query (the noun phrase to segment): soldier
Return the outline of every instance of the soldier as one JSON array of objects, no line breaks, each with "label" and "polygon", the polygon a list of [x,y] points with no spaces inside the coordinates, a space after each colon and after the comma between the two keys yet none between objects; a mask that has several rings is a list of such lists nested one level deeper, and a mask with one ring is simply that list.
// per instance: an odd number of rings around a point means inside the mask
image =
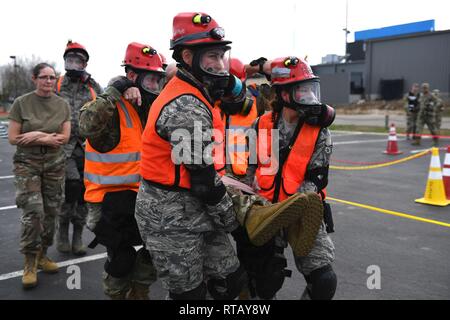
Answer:
[{"label": "soldier", "polygon": [[46,63],[40,63],[34,67],[32,78],[37,90],[17,98],[14,102],[9,115],[9,142],[18,147],[14,156],[14,168],[16,191],[16,203],[18,208],[22,209],[21,223],[22,227],[20,242],[21,251],[25,256],[25,263],[22,284],[24,288],[30,288],[37,285],[37,268],[49,273],[58,272],[58,266],[46,255],[48,247],[52,245],[54,236],[56,216],[61,211],[64,181],[64,170],[65,158],[62,146],[68,142],[70,134],[70,109],[66,101],[54,94],[54,88],[56,77],[54,68]]},{"label": "soldier", "polygon": [[117,77],[112,79],[104,94],[100,95],[96,100],[83,106],[80,117],[80,134],[87,138],[84,180],[87,188],[84,197],[87,202],[88,212],[87,226],[97,236],[89,246],[94,247],[97,242],[107,247],[108,257],[104,267],[103,286],[105,294],[114,299],[148,299],[149,287],[157,279],[150,255],[144,246],[136,253],[134,246],[143,244],[134,217],[136,196],[140,181],[139,166],[141,155],[141,137],[151,105],[159,93],[164,83],[164,72],[160,55],[151,46],[133,42],[128,45],[123,63],[127,77]]},{"label": "soldier", "polygon": [[413,140],[416,134],[417,122],[417,117],[419,110],[419,84],[414,83],[411,88],[408,94],[406,94],[404,98],[405,103],[405,107],[407,122],[406,135],[408,141],[412,135]]},{"label": "soldier", "polygon": [[[298,218],[299,201],[297,196],[280,205],[262,206],[255,204],[236,219],[233,203],[220,177],[224,174],[225,160],[223,136],[225,128],[220,112],[231,112],[233,102],[242,102],[245,95],[244,87],[239,79],[229,74],[228,41],[224,40],[224,31],[209,15],[202,13],[180,13],[173,19],[172,57],[178,62],[176,74],[167,84],[152,106],[143,136],[141,169],[142,181],[137,198],[135,216],[143,239],[149,249],[163,287],[169,290],[169,298],[176,300],[195,299],[205,299],[207,291],[215,299],[234,299],[246,281],[246,274],[239,262],[227,234],[238,230],[239,222],[246,227],[250,239],[261,243],[275,231]],[[214,105],[220,99],[220,108]]]},{"label": "soldier", "polygon": [[[251,90],[247,90],[245,99],[236,103],[228,103],[225,107],[229,109],[236,109],[235,114],[228,114],[222,113],[222,119],[225,124],[225,147],[227,160],[226,163],[226,173],[237,179],[241,179],[245,178],[248,161],[247,138],[247,130],[250,129],[252,124],[258,115],[258,109],[256,101],[258,94],[255,85]],[[230,58],[230,73],[240,79],[245,86],[247,77],[244,64],[238,58]],[[221,102],[223,105],[227,102]]]},{"label": "soldier", "polygon": [[421,87],[422,87],[422,92],[419,99],[420,110],[418,115],[418,119],[417,132],[418,136],[416,136],[412,145],[420,145],[421,137],[422,132],[425,124],[427,125],[430,132],[433,137],[433,145],[438,147],[438,129],[436,125],[436,118],[438,101],[436,97],[430,92],[430,88],[428,83],[423,83]]},{"label": "soldier", "polygon": [[[79,135],[78,123],[80,108],[87,102],[96,99],[97,94],[101,93],[102,89],[98,83],[85,70],[89,59],[89,55],[85,47],[78,43],[69,40],[63,56],[64,58],[66,73],[58,79],[57,86],[57,94],[66,100],[69,104],[71,108],[71,136],[68,143],[63,147],[66,155],[66,166],[65,199],[62,210],[58,216],[57,250],[63,253],[67,253],[71,252],[76,255],[82,255],[86,254],[86,249],[82,242],[82,233],[86,220],[87,210],[83,199],[84,189],[83,177],[84,155],[84,139]],[[70,222],[73,226],[72,245],[71,247],[68,236]]]},{"label": "soldier", "polygon": [[434,89],[432,93],[435,97],[437,101],[436,110],[437,110],[436,115],[436,127],[438,132],[440,132],[440,130],[442,122],[442,114],[444,110],[444,105],[443,101],[440,97],[440,92],[438,89]]},{"label": "soldier", "polygon": [[[334,259],[334,245],[327,233],[332,231],[331,209],[324,201],[328,175],[328,169],[332,148],[330,132],[327,128],[334,120],[335,113],[332,108],[321,103],[319,78],[314,75],[310,67],[305,61],[295,57],[284,57],[271,61],[271,82],[277,94],[273,104],[273,111],[260,116],[255,124],[258,135],[258,166],[250,165],[247,171],[248,176],[255,176],[255,184],[259,194],[274,203],[285,199],[296,192],[306,193],[308,198],[308,213],[301,216],[300,220],[289,227],[282,236],[274,239],[280,243],[276,247],[281,248],[283,239],[289,243],[293,251],[297,268],[304,276],[308,284],[301,299],[332,299],[336,290],[337,279],[331,265]],[[278,161],[266,158],[275,143],[279,143],[279,156]],[[279,135],[278,139],[274,134],[276,131]],[[268,134],[263,137],[264,129]]]}]

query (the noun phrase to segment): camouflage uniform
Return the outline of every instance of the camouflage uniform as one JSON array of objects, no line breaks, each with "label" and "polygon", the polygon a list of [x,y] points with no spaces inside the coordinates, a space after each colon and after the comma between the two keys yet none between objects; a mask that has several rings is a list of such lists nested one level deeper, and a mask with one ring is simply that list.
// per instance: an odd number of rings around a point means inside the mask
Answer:
[{"label": "camouflage uniform", "polygon": [[411,134],[413,138],[414,137],[417,131],[417,122],[419,110],[419,94],[415,95],[413,93],[409,92],[404,98],[405,105],[405,109],[407,121],[407,126],[406,131],[408,140]]},{"label": "camouflage uniform", "polygon": [[[85,83],[78,79],[73,81],[69,76],[64,76],[57,94],[63,98],[69,103],[71,110],[71,133],[69,141],[64,147],[64,151],[66,155],[66,181],[78,181],[81,186],[83,185],[84,155],[84,139],[80,136],[78,122],[81,107],[87,102],[93,100],[89,86],[98,94],[102,93],[102,88],[95,80],[91,78]],[[82,198],[77,201],[72,202],[64,201],[62,210],[59,215],[59,222],[67,224],[71,221],[74,225],[81,226],[85,226],[87,211]]]},{"label": "camouflage uniform", "polygon": [[41,153],[41,146],[25,148],[18,147],[14,157],[14,168],[16,192],[16,201],[17,207],[23,210],[21,221],[22,225],[22,229],[20,242],[21,252],[25,254],[31,253],[37,254],[42,247],[45,248],[52,246],[55,229],[55,221],[57,214],[61,211],[64,183],[64,171],[65,157],[62,149],[54,150],[50,148],[42,147],[49,151],[46,153]]},{"label": "camouflage uniform", "polygon": [[[312,271],[316,270],[331,264],[334,260],[335,256],[335,248],[331,239],[327,233],[324,221],[318,232],[313,248],[306,257],[298,257],[294,255],[295,263],[298,270],[306,277],[310,275]],[[307,167],[308,171],[329,166],[330,159],[332,151],[332,144],[330,131],[326,128],[323,128],[320,133],[312,156]],[[295,129],[296,124],[292,125],[280,118],[278,129],[279,131],[279,149],[287,148]],[[319,191],[315,183],[309,180],[305,179],[297,192],[303,193]],[[257,166],[251,165],[247,171],[248,181],[256,181],[254,177]],[[287,247],[287,240],[285,237],[284,242],[284,247]],[[303,297],[306,297],[306,288]],[[256,128],[256,121],[253,127]],[[288,233],[284,232],[285,236]],[[255,187],[258,188],[257,184]]]},{"label": "camouflage uniform", "polygon": [[432,93],[435,97],[437,102],[436,103],[436,118],[435,123],[436,121],[436,127],[439,132],[441,127],[442,121],[442,114],[444,110],[444,105],[443,101],[440,97],[440,93],[438,89],[432,91],[434,92]]},{"label": "camouflage uniform", "polygon": [[[137,199],[135,216],[143,239],[150,251],[156,268],[164,288],[175,294],[180,294],[194,289],[210,278],[222,279],[238,269],[239,261],[226,233],[235,229],[238,225],[233,208],[232,200],[227,193],[215,206],[207,205],[187,191],[179,191],[165,190],[144,181],[141,184]],[[207,106],[196,97],[188,95],[183,95],[164,106],[156,123],[156,131],[164,139],[170,142],[173,149],[179,143],[171,141],[171,137],[174,131],[180,128],[187,130],[192,137],[194,133],[194,122],[201,122],[203,131],[203,138],[202,147],[192,147],[191,159],[204,159],[203,163],[212,163],[211,154],[203,155],[203,151],[211,142],[212,118]],[[198,87],[202,87],[195,78],[180,69],[178,72],[189,78]],[[184,164],[190,170],[206,167],[206,164]],[[216,174],[215,180],[216,186],[220,181],[220,177]]]},{"label": "camouflage uniform", "polygon": [[[421,135],[425,124],[429,127],[428,128],[433,136],[437,136],[439,134],[438,129],[436,122],[436,115],[438,111],[438,99],[429,92],[428,94],[421,93],[419,100],[420,110],[418,116],[417,134]],[[439,138],[435,137],[433,139],[435,144],[437,144]],[[420,136],[416,139],[420,141]]]},{"label": "camouflage uniform", "polygon": [[[113,149],[120,141],[120,131],[119,114],[116,108],[116,102],[120,100],[121,95],[115,88],[108,86],[104,94],[99,95],[96,101],[90,102],[83,106],[80,117],[79,128],[81,136],[88,137],[91,145],[99,152],[107,152]],[[147,250],[139,250],[131,273],[124,277],[118,278],[112,276],[105,272],[103,275],[103,286],[105,294],[113,298],[115,298],[122,295],[130,289],[132,285],[137,284],[147,288],[156,281],[156,271]],[[87,228],[93,231],[102,214],[101,203],[87,203],[88,214],[87,219]],[[140,110],[145,108],[134,106],[138,111],[142,125],[145,126],[146,120]],[[111,83],[118,78],[114,78],[109,82]]]}]

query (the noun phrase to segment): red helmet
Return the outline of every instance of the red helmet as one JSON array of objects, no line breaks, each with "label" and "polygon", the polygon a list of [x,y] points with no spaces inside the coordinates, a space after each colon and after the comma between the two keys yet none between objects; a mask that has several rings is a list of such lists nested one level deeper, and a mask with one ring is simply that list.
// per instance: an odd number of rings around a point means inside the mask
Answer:
[{"label": "red helmet", "polygon": [[189,13],[181,13],[175,16],[173,20],[173,37],[170,44],[170,49],[174,49],[179,46],[191,46],[205,44],[221,44],[225,45],[232,42],[224,40],[225,34],[223,28],[219,27],[218,23],[208,15],[204,13],[199,13],[191,12]]},{"label": "red helmet", "polygon": [[90,60],[89,59],[89,55],[85,47],[82,45],[69,39],[67,43],[65,51],[63,57],[65,58],[68,52],[80,52],[86,56],[86,61]]},{"label": "red helmet", "polygon": [[271,66],[271,84],[275,86],[282,85],[291,84],[308,80],[319,79],[319,77],[315,76],[311,68],[306,61],[300,58],[294,57],[286,57],[282,58],[278,58],[272,61]]},{"label": "red helmet", "polygon": [[230,61],[230,73],[237,77],[238,78],[243,82],[246,80],[246,72],[244,64],[239,59],[235,58],[231,58]]},{"label": "red helmet", "polygon": [[128,45],[125,56],[122,66],[127,66],[138,69],[151,71],[158,72],[164,72],[162,59],[160,55],[155,49],[148,45],[133,42]]},{"label": "red helmet", "polygon": [[162,53],[159,53],[162,63],[163,67],[168,65],[167,61],[165,57]]}]

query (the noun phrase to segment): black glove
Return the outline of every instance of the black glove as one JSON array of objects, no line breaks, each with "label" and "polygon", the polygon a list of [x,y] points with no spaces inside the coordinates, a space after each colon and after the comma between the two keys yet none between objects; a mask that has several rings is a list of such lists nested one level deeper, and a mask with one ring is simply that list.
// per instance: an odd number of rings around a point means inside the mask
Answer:
[{"label": "black glove", "polygon": [[262,67],[267,60],[266,58],[262,57],[259,58],[254,60],[250,62],[250,66],[255,66],[259,65],[261,70],[261,65]]},{"label": "black glove", "polygon": [[199,198],[204,202],[209,205],[215,205],[221,201],[227,190],[221,180],[218,185],[215,185],[215,180],[216,172],[213,165],[211,165],[205,168],[196,170],[190,170],[191,182],[191,191],[193,195]]},{"label": "black glove", "polygon": [[264,63],[268,61],[267,60],[265,57],[261,57],[257,59],[250,62],[250,66],[255,66],[259,65],[259,73],[265,76],[268,81],[271,81],[271,75],[265,73],[263,67],[264,67]]},{"label": "black glove", "polygon": [[125,77],[120,77],[120,78],[112,83],[111,86],[118,90],[122,95],[128,88],[132,87],[136,87],[136,84],[132,81]]}]

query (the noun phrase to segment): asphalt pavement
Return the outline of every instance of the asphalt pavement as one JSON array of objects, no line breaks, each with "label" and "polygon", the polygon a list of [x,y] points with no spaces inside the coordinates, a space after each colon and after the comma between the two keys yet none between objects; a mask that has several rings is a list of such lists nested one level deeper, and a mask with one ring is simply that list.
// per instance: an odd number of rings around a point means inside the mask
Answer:
[{"label": "asphalt pavement", "polygon": [[[333,212],[336,232],[331,235],[336,248],[336,259],[333,266],[338,277],[338,286],[335,299],[363,300],[450,299],[450,206],[440,207],[418,204],[413,201],[423,196],[427,181],[430,159],[428,155],[404,163],[376,169],[357,171],[330,170],[328,193]],[[80,260],[76,256],[59,254],[53,246],[49,250],[49,256],[62,265],[59,272],[53,275],[39,274],[39,285],[32,290],[22,290],[20,272],[23,267],[23,256],[19,253],[20,211],[15,207],[12,162],[14,149],[4,138],[0,140],[0,299],[49,299],[76,300],[80,299],[97,300],[106,299],[102,291],[101,280],[105,256],[103,247],[99,246],[94,250],[89,250],[87,256]],[[344,162],[386,162],[409,156],[416,149],[400,137],[398,145],[403,154],[398,156],[389,156],[382,153],[386,148],[387,137],[380,135],[333,132],[334,144],[332,165],[342,166]],[[286,249],[289,267],[293,272],[291,278],[287,278],[276,298],[282,300],[298,300],[306,283],[295,267],[290,249]],[[167,294],[158,280],[151,288],[151,299],[164,299]],[[79,271],[81,283],[74,288],[72,274]],[[87,230],[83,236],[88,243],[94,236]],[[431,140],[424,138],[422,148],[431,147]],[[444,151],[441,151],[441,165],[444,158]],[[416,218],[428,219],[423,222]]]}]

